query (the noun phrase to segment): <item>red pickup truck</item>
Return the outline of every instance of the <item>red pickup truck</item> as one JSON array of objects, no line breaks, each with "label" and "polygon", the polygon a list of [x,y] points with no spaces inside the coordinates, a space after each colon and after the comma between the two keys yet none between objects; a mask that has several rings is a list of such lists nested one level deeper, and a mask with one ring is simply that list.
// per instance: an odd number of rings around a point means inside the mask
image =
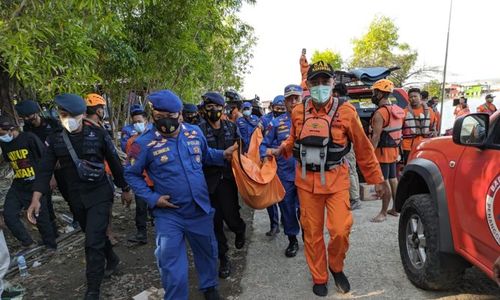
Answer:
[{"label": "red pickup truck", "polygon": [[490,117],[486,114],[470,114],[456,120],[453,130],[453,135],[425,140],[413,149],[398,186],[396,201],[396,209],[400,214],[398,239],[401,259],[407,276],[412,283],[419,288],[437,290],[450,288],[457,284],[467,267],[473,265],[485,272],[489,277],[493,279],[493,263],[500,255],[500,111]]}]

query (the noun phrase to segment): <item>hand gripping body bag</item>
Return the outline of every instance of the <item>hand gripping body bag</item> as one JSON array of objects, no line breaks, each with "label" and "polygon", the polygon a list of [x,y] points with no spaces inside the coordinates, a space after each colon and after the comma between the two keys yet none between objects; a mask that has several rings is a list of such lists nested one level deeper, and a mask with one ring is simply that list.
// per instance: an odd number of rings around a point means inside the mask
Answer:
[{"label": "hand gripping body bag", "polygon": [[285,190],[277,174],[277,163],[275,158],[268,159],[265,163],[261,163],[259,153],[259,146],[262,141],[263,137],[261,129],[257,128],[252,135],[248,151],[245,155],[241,153],[241,144],[238,151],[233,152],[232,163],[232,169],[239,192],[246,205],[255,209],[264,209],[281,201],[285,195]]}]

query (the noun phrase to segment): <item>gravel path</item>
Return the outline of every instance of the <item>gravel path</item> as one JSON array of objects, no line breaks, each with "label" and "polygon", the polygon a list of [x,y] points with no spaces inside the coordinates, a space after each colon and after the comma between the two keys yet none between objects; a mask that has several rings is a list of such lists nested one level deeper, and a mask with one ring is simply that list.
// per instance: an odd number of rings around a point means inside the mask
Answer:
[{"label": "gravel path", "polygon": [[[337,294],[332,279],[329,283],[329,296],[325,299],[350,299],[354,298],[377,299],[500,299],[500,289],[485,275],[475,268],[467,270],[463,283],[453,291],[445,292],[430,292],[421,290],[413,286],[406,277],[400,259],[397,238],[398,218],[390,217],[383,223],[375,224],[368,221],[379,211],[380,201],[363,202],[362,210],[354,211],[354,224],[351,235],[350,244],[350,249],[347,256],[345,271],[350,280],[352,291],[346,295]],[[248,251],[247,260],[247,267],[243,275],[242,285],[243,293],[236,299],[322,299],[312,294],[312,283],[303,252],[303,244],[296,258],[286,258],[283,252],[289,242],[282,232],[273,239],[264,235],[269,228],[269,222],[267,211],[255,211],[253,223],[254,231]],[[328,240],[326,230],[324,239]]]}]

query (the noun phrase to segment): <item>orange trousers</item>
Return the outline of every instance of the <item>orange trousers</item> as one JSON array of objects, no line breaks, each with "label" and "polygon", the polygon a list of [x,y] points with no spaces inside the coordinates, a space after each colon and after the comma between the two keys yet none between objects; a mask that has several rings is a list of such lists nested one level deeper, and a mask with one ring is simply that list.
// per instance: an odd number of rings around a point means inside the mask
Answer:
[{"label": "orange trousers", "polygon": [[[304,234],[305,254],[307,262],[315,284],[322,284],[328,282],[328,267],[335,272],[339,272],[343,270],[344,262],[349,245],[349,236],[353,220],[350,209],[349,194],[349,190],[347,189],[330,194],[314,194],[299,188],[297,188],[300,205],[300,220]],[[324,237],[325,207],[326,209],[326,226],[330,236],[330,240],[328,244],[328,264],[327,259]]]}]

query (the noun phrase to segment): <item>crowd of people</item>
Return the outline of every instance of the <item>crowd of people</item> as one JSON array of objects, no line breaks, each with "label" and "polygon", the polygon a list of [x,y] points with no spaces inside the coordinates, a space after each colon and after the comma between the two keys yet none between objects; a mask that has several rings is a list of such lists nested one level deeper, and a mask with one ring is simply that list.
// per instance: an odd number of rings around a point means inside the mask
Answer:
[{"label": "crowd of people", "polygon": [[[329,64],[320,61],[308,66],[302,85],[289,84],[271,103],[271,111],[260,118],[252,114],[252,102],[228,107],[222,94],[215,92],[203,93],[200,105],[186,104],[173,92],[168,90],[155,91],[147,96],[150,110],[139,104],[131,105],[130,124],[123,127],[118,150],[104,124],[106,100],[98,94],[90,94],[84,97],[73,94],[60,94],[55,97],[59,120],[43,117],[38,102],[25,100],[16,104],[15,109],[24,124],[21,128],[13,117],[0,115],[0,145],[4,160],[9,162],[14,172],[14,179],[5,200],[4,211],[5,225],[26,250],[36,244],[20,220],[19,213],[26,208],[29,221],[37,226],[47,251],[56,252],[58,234],[51,195],[56,186],[85,235],[85,249],[87,289],[84,299],[99,299],[102,280],[115,272],[121,260],[113,250],[113,234],[110,224],[115,187],[120,189],[123,204],[129,206],[135,197],[135,232],[130,234],[129,241],[140,244],[148,243],[147,228],[148,215],[153,217],[156,234],[156,256],[166,299],[188,299],[188,259],[186,241],[190,244],[199,280],[199,288],[207,299],[219,299],[218,280],[229,277],[232,269],[228,254],[230,247],[224,231],[224,224],[235,234],[234,247],[241,250],[246,242],[246,225],[240,214],[238,190],[231,167],[233,151],[247,152],[253,132],[260,129],[264,137],[259,149],[261,160],[277,159],[277,175],[285,190],[285,196],[278,204],[267,207],[271,227],[266,235],[272,237],[279,233],[281,223],[289,243],[283,254],[290,259],[298,254],[300,233],[304,244],[304,251],[313,282],[312,292],[319,296],[326,296],[330,272],[338,290],[343,293],[350,292],[350,282],[343,271],[353,219],[351,211],[360,208],[358,166],[366,183],[374,185],[377,195],[383,200],[381,212],[371,220],[382,223],[388,215],[398,215],[389,202],[395,197],[398,181],[398,162],[406,163],[412,148],[425,138],[438,136],[439,115],[435,109],[436,99],[427,100],[429,94],[416,88],[408,89],[409,104],[404,110],[388,99],[395,86],[390,80],[382,79],[373,84],[372,101],[377,107],[370,121],[370,134],[366,135],[356,110],[349,102],[347,87],[341,83],[335,84],[335,72]],[[477,110],[493,112],[492,95]],[[5,260],[9,257],[3,249],[0,256],[0,278],[5,272]],[[326,246],[323,233],[325,225],[331,236]],[[0,230],[0,248],[5,248],[5,240]],[[120,161],[119,149],[126,154],[126,161]]]}]

